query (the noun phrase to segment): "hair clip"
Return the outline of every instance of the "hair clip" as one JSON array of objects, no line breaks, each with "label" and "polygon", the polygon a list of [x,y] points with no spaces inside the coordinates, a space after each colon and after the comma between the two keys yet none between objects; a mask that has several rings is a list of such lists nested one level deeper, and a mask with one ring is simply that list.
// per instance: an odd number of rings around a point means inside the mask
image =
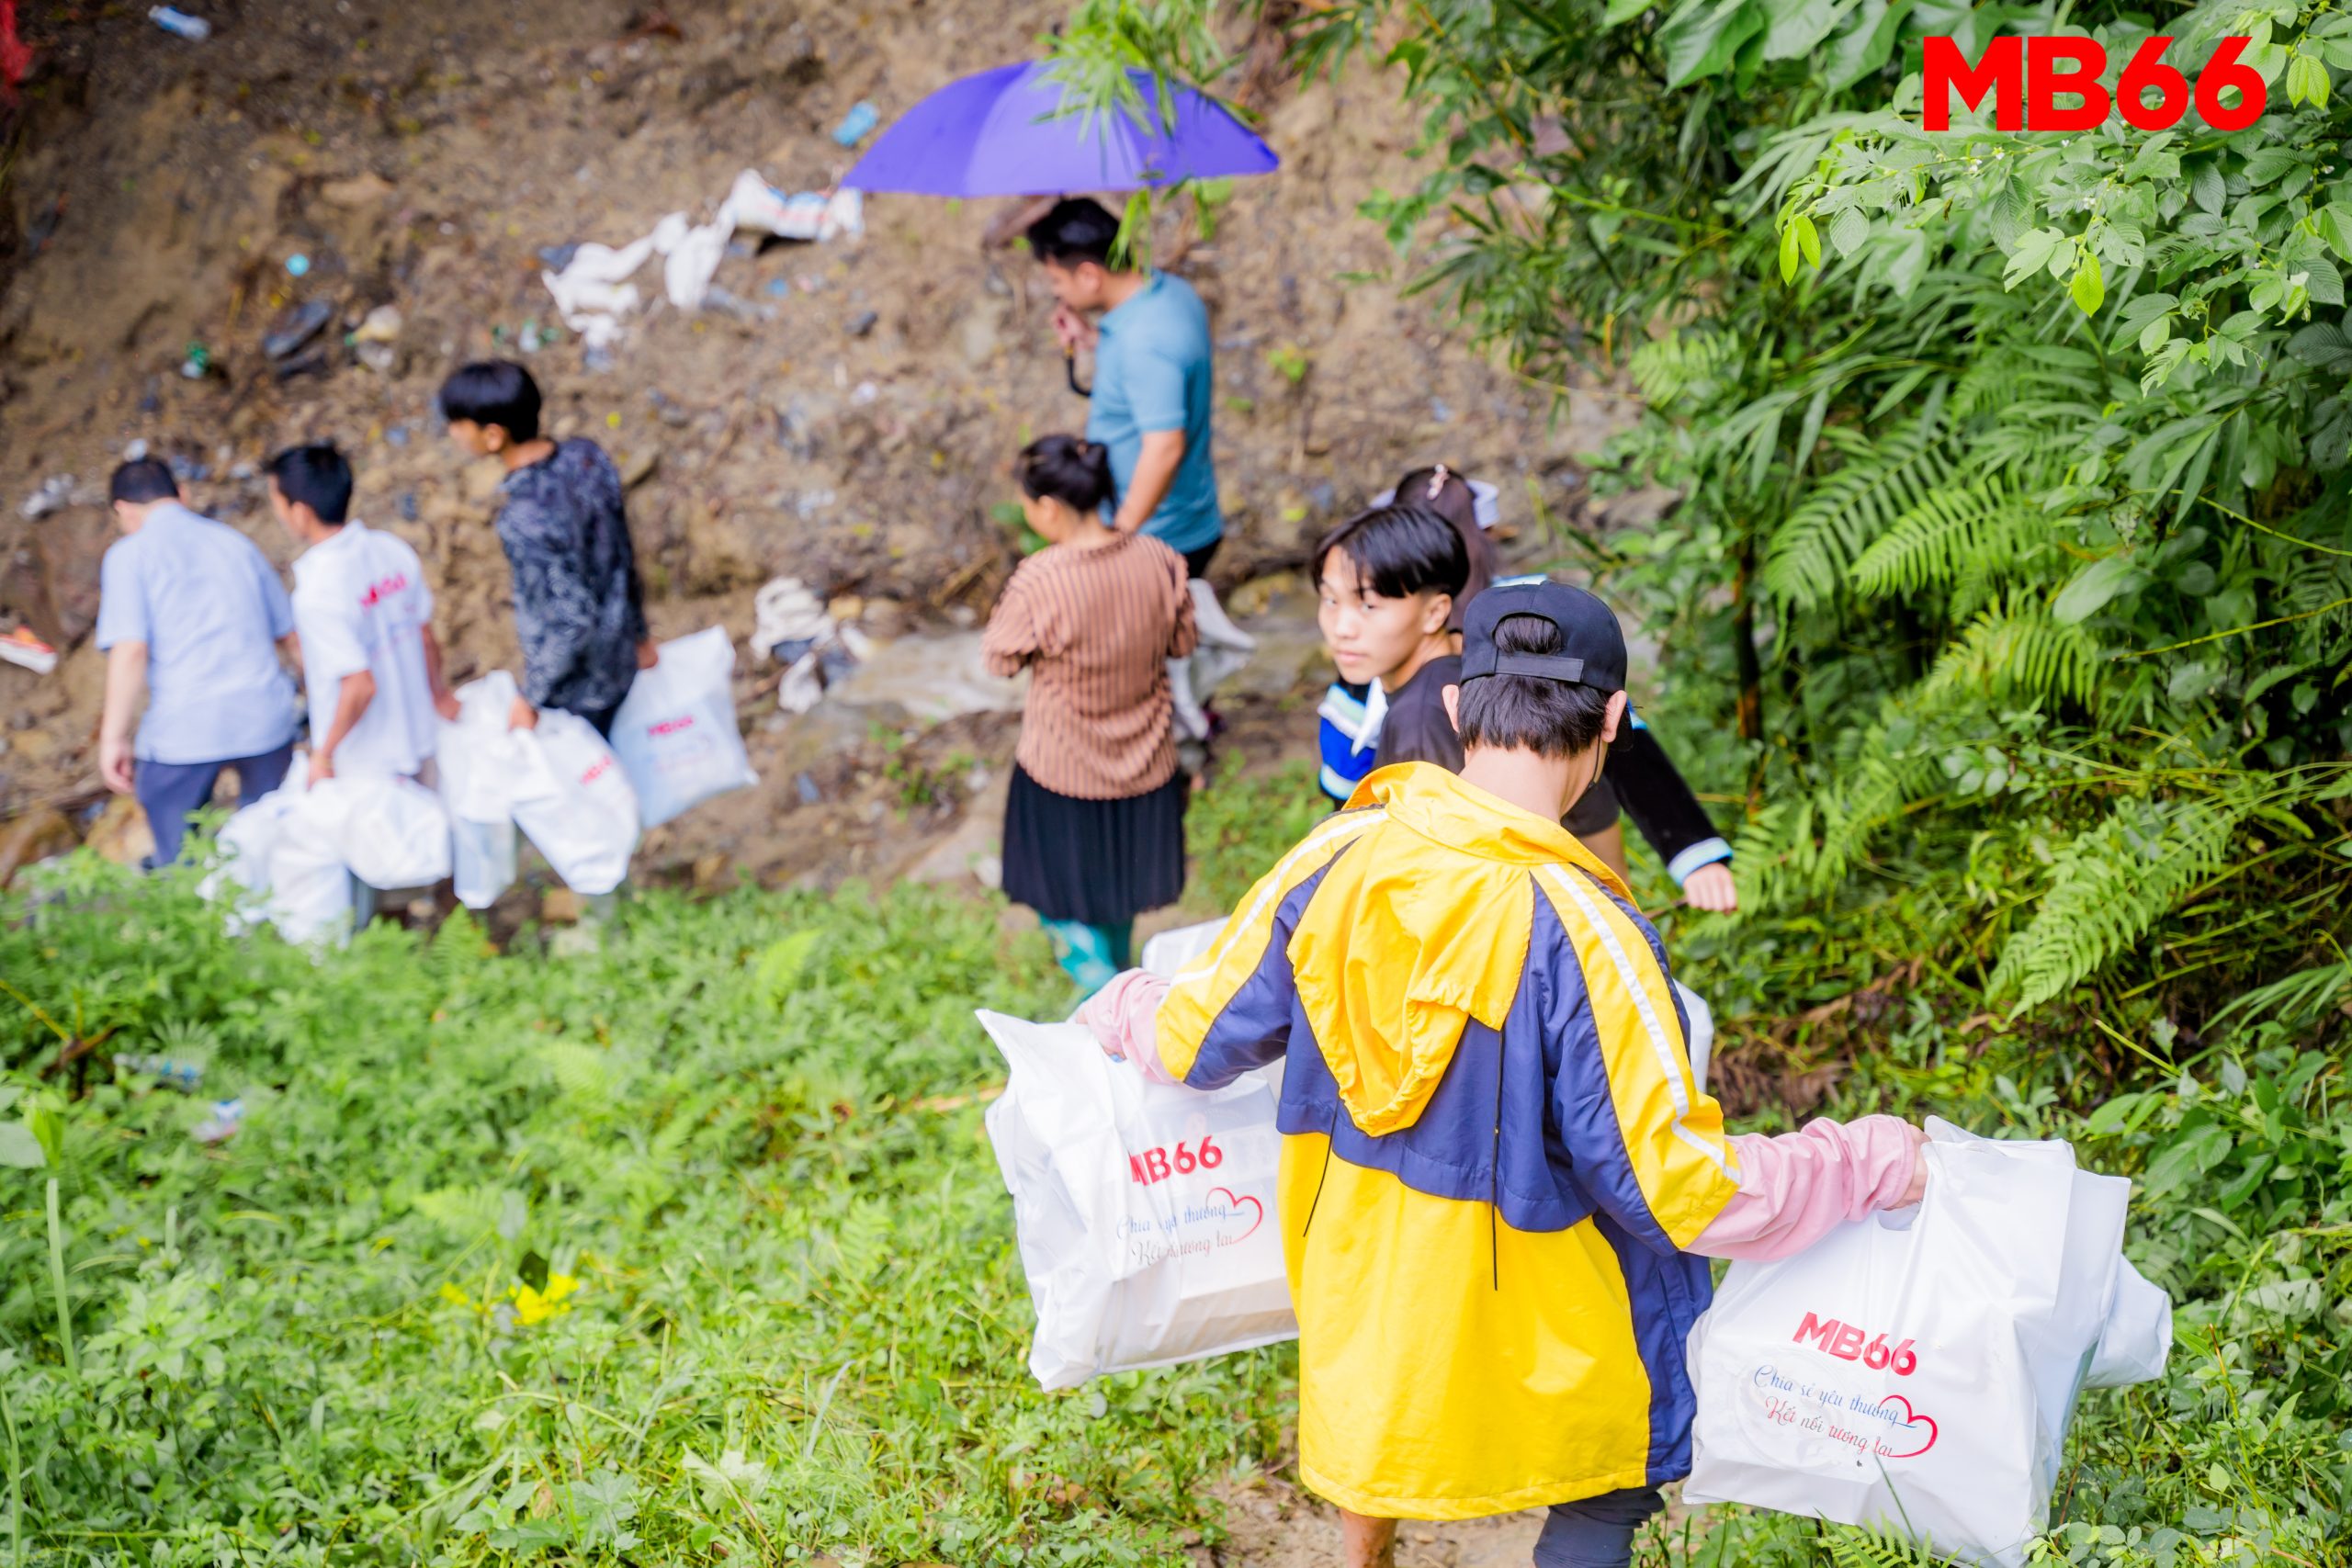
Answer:
[{"label": "hair clip", "polygon": [[1424,500],[1434,501],[1439,497],[1450,477],[1448,467],[1442,462],[1434,466]]}]

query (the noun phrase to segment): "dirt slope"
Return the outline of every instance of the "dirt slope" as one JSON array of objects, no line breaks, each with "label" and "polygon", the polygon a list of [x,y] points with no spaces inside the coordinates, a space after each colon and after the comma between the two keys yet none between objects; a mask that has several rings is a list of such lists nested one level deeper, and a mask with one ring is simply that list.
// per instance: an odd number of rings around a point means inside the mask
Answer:
[{"label": "dirt slope", "polygon": [[[1056,5],[897,1],[835,6],[530,0],[495,8],[430,0],[220,0],[209,42],[174,39],[130,8],[62,7],[27,22],[41,58],[15,131],[0,302],[0,627],[22,620],[69,650],[46,679],[0,664],[0,811],[91,802],[102,660],[87,639],[110,523],[98,487],[130,441],[182,461],[196,502],[287,560],[253,467],[286,441],[332,435],[359,467],[361,516],[407,536],[428,563],[459,677],[514,660],[503,563],[486,517],[494,472],[462,467],[442,438],[429,400],[445,371],[555,324],[537,252],[577,240],[628,241],[678,209],[704,217],[745,166],[790,189],[821,186],[850,160],[827,133],[862,98],[890,117],[954,74],[1031,53]],[[1043,321],[1050,301],[1024,260],[979,247],[995,204],[877,197],[863,240],[729,256],[718,276],[746,313],[653,311],[632,326],[610,369],[592,370],[568,333],[527,356],[550,394],[557,429],[604,438],[633,476],[632,517],[663,636],[719,621],[748,640],[752,590],[775,573],[798,574],[884,637],[983,615],[1017,547],[989,510],[1010,498],[1004,461],[1023,438],[1083,421]],[[1364,73],[1275,95],[1266,126],[1284,172],[1241,186],[1207,244],[1168,224],[1159,243],[1211,302],[1218,351],[1217,459],[1232,531],[1217,574],[1227,586],[1296,561],[1306,540],[1408,464],[1441,457],[1563,504],[1620,404],[1580,393],[1565,407],[1473,355],[1392,283],[1349,276],[1402,272],[1356,203],[1412,176],[1393,83]],[[774,724],[762,668],[745,660],[740,694],[763,786],[665,829],[646,846],[654,865],[775,876],[894,869],[918,838],[947,829],[1010,748],[1010,717],[977,714],[935,735],[887,706]],[[314,299],[335,308],[322,370],[278,380],[258,344],[281,312]],[[387,370],[362,366],[338,337],[382,304],[403,321]],[[73,475],[69,504],[32,520],[19,507],[51,476]],[[215,369],[199,380],[177,373],[189,343],[204,344]]]}]

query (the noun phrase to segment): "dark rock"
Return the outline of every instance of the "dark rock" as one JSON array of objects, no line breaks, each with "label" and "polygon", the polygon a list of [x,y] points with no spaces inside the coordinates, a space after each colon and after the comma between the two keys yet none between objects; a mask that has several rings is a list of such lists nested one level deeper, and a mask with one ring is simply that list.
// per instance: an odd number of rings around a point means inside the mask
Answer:
[{"label": "dark rock", "polygon": [[[261,343],[265,355],[272,361],[282,361],[296,354],[319,334],[334,316],[334,308],[323,299],[311,299],[288,307],[280,313]],[[281,369],[280,379],[291,373]]]},{"label": "dark rock", "polygon": [[849,321],[846,329],[851,336],[862,338],[869,334],[878,322],[878,312],[869,310],[859,313]]},{"label": "dark rock", "polygon": [[319,345],[290,358],[273,365],[273,377],[281,383],[304,375],[325,375],[331,367],[326,346]]}]

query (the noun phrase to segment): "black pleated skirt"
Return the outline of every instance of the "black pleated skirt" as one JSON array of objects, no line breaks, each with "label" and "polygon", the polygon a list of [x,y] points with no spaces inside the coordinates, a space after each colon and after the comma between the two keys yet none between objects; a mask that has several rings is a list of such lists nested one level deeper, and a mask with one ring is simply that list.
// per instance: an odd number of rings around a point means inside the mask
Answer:
[{"label": "black pleated skirt", "polygon": [[1035,910],[1041,918],[1116,928],[1140,913],[1176,902],[1184,886],[1184,815],[1190,797],[1189,779],[1180,768],[1164,785],[1139,796],[1104,800],[1073,798],[1045,788],[1016,763],[1009,787],[1002,842],[1002,888],[1009,897]]}]

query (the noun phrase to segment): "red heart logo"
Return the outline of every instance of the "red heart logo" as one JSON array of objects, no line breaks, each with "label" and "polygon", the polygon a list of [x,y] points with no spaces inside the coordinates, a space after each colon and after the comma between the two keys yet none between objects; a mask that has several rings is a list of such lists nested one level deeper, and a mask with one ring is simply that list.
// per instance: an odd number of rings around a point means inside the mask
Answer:
[{"label": "red heart logo", "polygon": [[1227,1208],[1236,1213],[1245,1204],[1254,1213],[1251,1225],[1238,1236],[1218,1238],[1220,1244],[1234,1245],[1252,1235],[1262,1223],[1263,1204],[1253,1196],[1238,1196],[1227,1188],[1210,1189],[1204,1195],[1208,1199],[1224,1198]]},{"label": "red heart logo", "polygon": [[1904,1428],[1914,1429],[1923,1426],[1926,1429],[1926,1440],[1916,1450],[1895,1453],[1882,1444],[1879,1448],[1879,1457],[1891,1460],[1901,1460],[1920,1456],[1933,1447],[1939,1434],[1938,1425],[1931,1417],[1915,1412],[1904,1395],[1889,1393],[1881,1402],[1882,1406],[1900,1406],[1905,1414]]}]

